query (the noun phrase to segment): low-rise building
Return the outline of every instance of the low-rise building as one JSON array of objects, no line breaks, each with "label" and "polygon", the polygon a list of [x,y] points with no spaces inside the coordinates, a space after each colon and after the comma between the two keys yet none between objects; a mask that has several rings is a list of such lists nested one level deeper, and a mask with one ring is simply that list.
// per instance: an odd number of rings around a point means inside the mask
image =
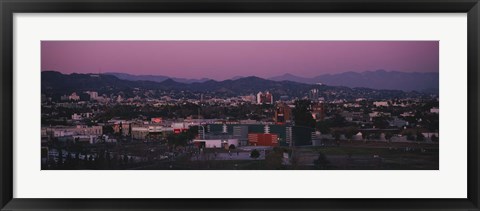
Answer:
[{"label": "low-rise building", "polygon": [[240,146],[239,145],[239,143],[238,139],[232,138],[224,138],[226,139],[218,138],[214,138],[212,139],[197,139],[193,140],[194,144],[201,148],[223,148],[227,149],[232,145],[236,147]]},{"label": "low-rise building", "polygon": [[100,136],[103,134],[103,130],[102,126],[92,126],[90,127],[82,125],[76,125],[78,126],[68,127],[63,126],[61,127],[46,127],[42,128],[42,136],[44,132],[47,136],[49,136],[54,138],[70,136],[83,135]]},{"label": "low-rise building", "polygon": [[377,107],[388,106],[388,102],[386,101],[375,101],[377,102],[373,102],[373,105]]},{"label": "low-rise building", "polygon": [[249,145],[258,146],[277,146],[278,144],[278,136],[277,134],[263,133],[249,133],[248,136],[248,141]]}]

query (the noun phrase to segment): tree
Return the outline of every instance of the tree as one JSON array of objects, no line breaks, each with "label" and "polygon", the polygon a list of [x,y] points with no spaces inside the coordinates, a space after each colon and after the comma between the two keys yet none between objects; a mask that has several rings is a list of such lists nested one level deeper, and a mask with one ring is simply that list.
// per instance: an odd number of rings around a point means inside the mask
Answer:
[{"label": "tree", "polygon": [[80,152],[76,152],[75,156],[74,161],[75,168],[79,168],[80,162]]},{"label": "tree", "polygon": [[347,126],[348,124],[345,118],[342,116],[338,114],[335,114],[332,118],[317,122],[316,127],[321,133],[327,134],[331,132],[331,128],[338,128]]},{"label": "tree", "polygon": [[385,135],[385,139],[389,141],[387,142],[390,142],[392,137],[393,137],[393,134],[389,132],[388,131]]},{"label": "tree", "polygon": [[110,125],[106,125],[108,126],[103,126],[103,127],[102,129],[104,134],[113,134],[114,132],[114,130],[112,126]]},{"label": "tree", "polygon": [[176,136],[175,137],[175,146],[186,146],[187,144],[191,139],[190,140],[189,136],[187,132],[183,132],[181,133]]},{"label": "tree", "polygon": [[326,121],[330,121],[331,127],[345,127],[347,124],[347,122],[345,118],[339,114],[338,113],[334,115],[330,120],[326,120]]},{"label": "tree", "polygon": [[362,139],[366,141],[369,137],[369,134],[365,131],[363,132],[362,133]]},{"label": "tree", "polygon": [[166,139],[169,146],[186,146],[191,139],[193,135],[188,133],[189,132],[183,132],[179,134],[171,134],[167,135]]},{"label": "tree", "polygon": [[251,158],[256,159],[261,156],[260,155],[260,154],[258,150],[255,149],[251,151],[250,156]]},{"label": "tree", "polygon": [[335,139],[335,141],[339,141],[340,139],[341,134],[340,131],[336,130],[333,132],[333,135]]},{"label": "tree", "polygon": [[437,136],[436,135],[432,135],[431,137],[431,141],[436,142],[440,141],[439,140]]},{"label": "tree", "polygon": [[311,112],[309,110],[310,105],[310,101],[308,100],[298,100],[296,101],[295,102],[295,107],[292,111],[293,117],[294,115],[295,126],[300,126],[312,128],[315,128],[315,121],[312,116]]},{"label": "tree", "polygon": [[380,139],[381,135],[379,132],[376,132],[369,134],[369,138],[373,140],[377,140]]},{"label": "tree", "polygon": [[110,168],[111,168],[111,164],[112,164],[111,160],[112,160],[111,154],[112,153],[108,152],[106,154],[107,167]]},{"label": "tree", "polygon": [[131,136],[132,134],[132,125],[130,122],[129,126],[128,135]]},{"label": "tree", "polygon": [[377,128],[384,129],[389,127],[389,125],[388,118],[386,117],[380,116],[382,117],[378,117],[374,118],[373,123],[373,125]]},{"label": "tree", "polygon": [[321,152],[319,152],[319,155],[317,159],[315,160],[314,161],[314,167],[317,169],[327,169],[327,167],[329,163],[329,162],[325,155]]},{"label": "tree", "polygon": [[63,154],[62,149],[57,149],[58,153],[57,168],[61,168],[59,167],[63,166]]},{"label": "tree", "polygon": [[417,132],[416,136],[416,140],[419,141],[424,141],[425,140],[425,136],[420,132]]},{"label": "tree", "polygon": [[407,133],[406,137],[407,135],[407,140],[412,141],[416,140],[415,139],[415,136],[411,133]]},{"label": "tree", "polygon": [[93,164],[94,166],[93,159],[93,155],[86,155],[87,156],[86,161],[86,163],[85,161],[87,169],[93,169]]},{"label": "tree", "polygon": [[126,165],[128,164],[129,160],[128,156],[127,155],[123,155],[123,164]]},{"label": "tree", "polygon": [[67,156],[65,160],[63,168],[66,169],[73,169],[74,165],[73,164],[72,154],[69,152],[68,151]]},{"label": "tree", "polygon": [[265,162],[266,166],[264,166],[268,169],[272,169],[273,170],[277,169],[281,169],[282,165],[282,162],[283,152],[279,150],[277,150],[273,149],[275,150],[271,152],[266,155]]},{"label": "tree", "polygon": [[123,134],[123,126],[122,122],[120,122],[119,129],[119,135],[122,136]]},{"label": "tree", "polygon": [[322,134],[326,134],[330,133],[330,126],[329,121],[323,120],[325,121],[321,121],[317,122],[316,129],[322,133]]},{"label": "tree", "polygon": [[191,126],[193,127],[189,127],[189,128],[186,132],[188,140],[191,140],[195,138],[195,136],[199,135],[198,134],[199,126]]},{"label": "tree", "polygon": [[174,134],[168,134],[166,138],[167,142],[169,146],[173,146],[175,143],[175,139],[176,139]]},{"label": "tree", "polygon": [[99,150],[97,156],[95,160],[95,167],[98,169],[104,169],[105,167],[105,150],[101,149],[103,150]]},{"label": "tree", "polygon": [[348,127],[347,129],[346,127],[345,135],[348,140],[351,140],[354,135],[357,134],[357,129],[353,127]]}]

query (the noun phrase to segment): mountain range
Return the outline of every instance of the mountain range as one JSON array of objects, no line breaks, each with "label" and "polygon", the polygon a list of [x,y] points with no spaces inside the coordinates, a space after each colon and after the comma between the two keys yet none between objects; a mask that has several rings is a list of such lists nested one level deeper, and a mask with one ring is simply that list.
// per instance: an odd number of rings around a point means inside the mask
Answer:
[{"label": "mountain range", "polygon": [[288,81],[276,81],[268,80],[252,76],[248,77],[239,78],[235,80],[226,80],[222,81],[208,80],[200,82],[184,83],[173,80],[175,79],[168,78],[160,82],[145,80],[129,80],[121,79],[113,75],[107,74],[64,74],[53,71],[43,71],[41,79],[42,83],[42,92],[51,92],[60,93],[78,91],[86,91],[91,90],[107,92],[110,90],[128,90],[136,88],[161,90],[166,91],[178,91],[205,92],[230,95],[246,94],[257,93],[258,91],[273,90],[279,95],[291,95],[309,88],[312,85]]},{"label": "mountain range", "polygon": [[435,72],[403,72],[395,71],[375,70],[377,71],[353,72],[347,72],[335,74],[327,74],[309,78],[301,77],[290,74],[285,74],[280,76],[269,78],[270,80],[279,81],[287,80],[292,81],[311,84],[320,83],[333,86],[360,87],[376,89],[403,90],[401,91],[416,91],[432,93],[438,93],[439,85],[439,74]]},{"label": "mountain range", "polygon": [[177,82],[183,83],[187,83],[187,84],[191,83],[200,82],[204,82],[212,79],[205,78],[199,79],[189,79],[181,78],[171,77],[160,75],[134,75],[125,73],[111,72],[107,72],[106,75],[111,75],[115,76],[120,79],[128,80],[133,81],[147,81],[162,82],[168,79],[171,79]]},{"label": "mountain range", "polygon": [[255,94],[261,91],[270,91],[277,99],[281,96],[286,96],[300,98],[307,97],[312,89],[317,89],[319,92],[319,97],[325,97],[325,99],[351,99],[362,98],[381,99],[401,97],[414,97],[423,96],[425,95],[417,92],[406,92],[399,90],[381,90],[366,88],[350,88],[342,86],[334,86],[302,83],[286,80],[278,81],[265,79],[253,76],[243,77],[233,80],[226,80],[222,81],[208,80],[202,82],[182,83],[169,78],[160,82],[141,80],[125,80],[109,74],[63,74],[59,72],[51,71],[42,71],[41,78],[41,85],[42,93],[57,98],[63,95],[74,92],[83,93],[87,91],[97,91],[102,94],[115,95],[122,93],[126,96],[144,95],[146,98],[148,90],[155,90],[156,98],[167,95],[190,98],[202,94],[206,94],[212,97],[231,97],[245,95]]},{"label": "mountain range", "polygon": [[[301,77],[288,73],[283,75],[267,78],[268,80],[277,81],[288,81],[306,84],[319,84],[319,83],[332,86],[343,86],[351,88],[366,88],[391,90],[414,91],[429,93],[438,93],[439,87],[439,74],[435,72],[405,72],[395,71],[375,70],[377,71],[353,72],[347,72],[335,74],[326,74],[313,77]],[[123,73],[110,72],[105,74],[115,76],[120,79],[132,81],[147,81],[162,82],[168,79],[178,82],[188,84],[205,82],[211,80],[207,78],[197,79],[176,78],[159,75],[134,75]],[[229,80],[237,80],[246,77],[236,76]]]}]

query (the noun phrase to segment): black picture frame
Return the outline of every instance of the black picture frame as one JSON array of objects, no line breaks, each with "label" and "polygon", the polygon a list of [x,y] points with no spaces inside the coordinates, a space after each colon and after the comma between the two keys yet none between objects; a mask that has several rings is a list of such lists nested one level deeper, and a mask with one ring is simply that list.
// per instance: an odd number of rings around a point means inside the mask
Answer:
[{"label": "black picture frame", "polygon": [[[116,210],[121,209],[144,210],[286,210],[348,210],[361,209],[370,210],[375,209],[416,210],[421,209],[435,210],[439,209],[448,210],[479,210],[479,134],[478,130],[479,72],[480,5],[478,0],[337,0],[176,0],[89,0],[85,1],[77,0],[0,0],[1,14],[1,52],[0,63],[2,68],[1,73],[0,97],[1,101],[0,154],[1,158],[0,169],[0,207],[4,210],[51,210],[55,209],[64,210],[70,209],[85,210]],[[354,13],[468,13],[468,23],[468,179],[468,197],[464,199],[271,199],[118,199],[23,199],[13,198],[13,130],[13,72],[13,13],[116,13],[118,12],[139,12],[153,13],[157,12],[176,13],[196,12],[231,13],[256,13],[260,12],[273,13],[281,12],[292,13],[317,13],[322,12],[337,13],[341,12]]]}]

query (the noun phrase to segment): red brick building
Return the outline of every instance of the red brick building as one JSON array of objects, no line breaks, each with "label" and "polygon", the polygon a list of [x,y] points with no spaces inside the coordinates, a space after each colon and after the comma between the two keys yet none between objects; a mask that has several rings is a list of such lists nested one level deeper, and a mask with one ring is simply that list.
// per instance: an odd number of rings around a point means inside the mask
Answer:
[{"label": "red brick building", "polygon": [[255,133],[249,133],[248,136],[248,141],[249,145],[258,146],[277,146],[278,144],[278,135],[276,134]]},{"label": "red brick building", "polygon": [[274,120],[276,123],[277,124],[283,124],[290,123],[291,121],[291,112],[292,112],[290,107],[284,103],[280,103],[276,106]]}]

